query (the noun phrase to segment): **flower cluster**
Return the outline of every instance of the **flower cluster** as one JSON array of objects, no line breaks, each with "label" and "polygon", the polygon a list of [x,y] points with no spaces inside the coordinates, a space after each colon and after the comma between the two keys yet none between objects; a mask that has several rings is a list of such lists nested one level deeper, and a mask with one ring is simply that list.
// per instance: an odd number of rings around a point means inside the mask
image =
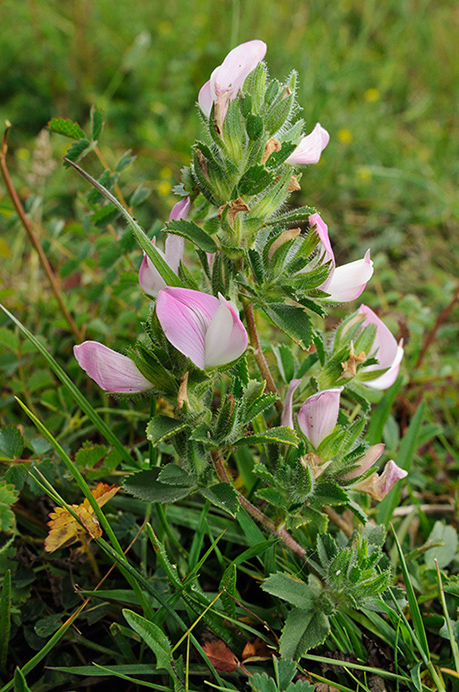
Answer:
[{"label": "flower cluster", "polygon": [[[254,355],[273,397],[275,392],[255,331],[254,306],[276,326],[314,356],[313,337],[316,333],[309,312],[323,315],[330,304],[352,302],[362,294],[375,271],[368,249],[361,259],[337,266],[326,223],[316,211],[307,207],[285,213],[285,203],[294,189],[299,189],[298,176],[306,165],[317,164],[331,137],[320,122],[306,135],[295,99],[296,76],[293,72],[285,84],[268,79],[264,59],[267,46],[259,39],[236,46],[213,72],[198,94],[198,101],[208,141],[194,144],[192,165],[184,169],[181,184],[176,190],[182,197],[173,207],[166,225],[164,250],[157,248],[155,239],[142,246],[145,252],[139,271],[139,285],[153,302],[148,332],[151,342],[139,342],[128,357],[91,340],[73,348],[80,365],[104,391],[130,394],[151,391],[162,394],[165,362],[170,362],[179,404],[176,414],[190,424],[180,404],[184,400],[183,385],[191,371],[199,374],[194,378],[196,411],[204,412],[198,424],[204,432],[195,439],[199,449],[189,441],[189,466],[212,440],[226,440],[229,447],[251,420],[247,413],[252,405],[251,383],[245,376],[246,359],[238,371],[229,400],[216,413],[209,405],[213,385],[245,355],[250,337]],[[363,305],[344,324],[329,353],[323,341],[320,365],[311,357],[311,373],[306,368],[289,383],[280,423],[283,428],[299,429],[305,453],[291,462],[310,470],[315,483],[326,475],[340,488],[363,491],[380,501],[406,472],[390,460],[380,475],[373,468],[385,449],[381,443],[360,450],[358,432],[346,449],[345,420],[339,424],[341,398],[350,379],[356,387],[384,390],[396,382],[404,349],[370,307]],[[309,394],[294,417],[294,396],[307,371],[310,376],[306,385]],[[186,241],[196,249],[202,266],[198,275],[187,267]],[[272,402],[263,392],[262,384],[256,411],[262,411]],[[306,502],[313,502],[313,486],[305,492]],[[350,466],[343,468],[345,459],[352,459]],[[245,325],[238,306],[244,307]],[[341,368],[335,362],[342,355]]]}]

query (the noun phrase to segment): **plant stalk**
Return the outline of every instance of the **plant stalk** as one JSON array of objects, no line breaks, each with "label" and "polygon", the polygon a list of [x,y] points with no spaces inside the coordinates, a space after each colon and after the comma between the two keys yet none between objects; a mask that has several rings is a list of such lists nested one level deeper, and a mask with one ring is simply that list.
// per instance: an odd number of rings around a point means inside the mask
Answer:
[{"label": "plant stalk", "polygon": [[54,274],[49,262],[36,234],[31,221],[27,216],[17,193],[7,167],[6,156],[8,149],[6,141],[10,125],[8,122],[4,132],[0,154],[0,168],[2,176],[10,198],[15,208],[19,218],[27,233],[31,242],[38,254],[40,262],[46,274],[53,292],[58,302],[61,312],[68,324],[77,342],[83,341],[83,336],[75,322],[64,300],[57,280]]}]

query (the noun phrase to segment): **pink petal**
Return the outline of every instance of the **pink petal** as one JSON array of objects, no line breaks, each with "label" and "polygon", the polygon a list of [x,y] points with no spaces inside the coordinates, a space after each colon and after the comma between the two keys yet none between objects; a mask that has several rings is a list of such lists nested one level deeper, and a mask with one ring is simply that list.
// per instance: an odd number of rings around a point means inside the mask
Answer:
[{"label": "pink petal", "polygon": [[79,364],[94,381],[105,391],[121,393],[131,393],[147,391],[152,388],[152,384],[143,375],[131,359],[95,341],[86,341],[81,344],[74,346],[74,354]]},{"label": "pink petal", "polygon": [[336,302],[348,302],[353,300],[360,296],[374,272],[373,264],[368,250],[364,258],[335,268],[327,287],[322,289],[330,294],[329,300]]},{"label": "pink petal", "polygon": [[229,363],[241,356],[247,348],[248,338],[247,333],[240,319],[234,304],[220,296],[220,305],[213,318],[207,330],[205,337],[205,367],[215,367]]},{"label": "pink petal", "polygon": [[329,133],[318,123],[309,135],[305,136],[297,147],[290,156],[286,159],[286,163],[290,163],[292,165],[298,165],[315,164],[319,162],[321,153],[328,143],[330,138]]},{"label": "pink petal", "polygon": [[184,252],[184,237],[169,233],[167,236],[165,243],[165,258],[169,266],[175,274],[177,274]]},{"label": "pink petal", "polygon": [[172,209],[169,216],[169,220],[178,220],[183,218],[186,219],[188,215],[190,207],[190,197],[187,196],[175,204]]},{"label": "pink petal", "polygon": [[204,115],[208,118],[210,115],[214,99],[214,96],[211,90],[211,85],[210,80],[204,84],[199,93],[198,98],[198,103],[200,108]]},{"label": "pink petal", "polygon": [[333,251],[329,237],[328,230],[328,226],[324,222],[321,217],[318,213],[309,216],[308,220],[311,228],[316,232],[322,245],[325,255],[324,262],[332,261],[334,267],[335,265],[335,260]]},{"label": "pink petal", "polygon": [[368,494],[376,500],[381,501],[389,492],[397,481],[407,476],[408,475],[407,471],[397,466],[397,464],[391,459],[386,465],[381,475],[374,473],[368,478],[359,482],[353,486],[353,489],[359,490]]},{"label": "pink petal", "polygon": [[[142,288],[148,295],[157,296],[158,292],[166,287],[166,283],[150,259],[145,254],[139,270],[139,282]],[[165,254],[158,247],[157,250],[166,261],[167,261]],[[155,244],[155,239],[152,240],[153,244]]]},{"label": "pink petal", "polygon": [[[403,358],[404,353],[403,344],[403,340],[401,340],[397,347],[397,353],[391,367],[382,375],[372,380],[368,380],[364,382],[365,385],[371,388],[380,390],[388,388],[394,383],[397,378],[400,367],[400,364]],[[371,365],[367,368],[370,369]]]},{"label": "pink petal", "polygon": [[334,429],[336,425],[339,411],[340,394],[344,387],[320,391],[312,396],[305,401],[298,414],[298,422],[301,430],[312,445],[317,448],[320,444]]},{"label": "pink petal", "polygon": [[382,443],[371,446],[358,461],[358,466],[354,469],[343,476],[342,477],[343,480],[350,480],[359,477],[372,466],[373,466],[383,453],[385,445]]},{"label": "pink petal", "polygon": [[252,40],[239,45],[230,51],[214,76],[215,90],[216,94],[229,90],[234,94],[233,99],[242,87],[247,77],[256,67],[266,54],[267,46],[263,41],[257,40]]},{"label": "pink petal", "polygon": [[369,355],[378,358],[378,364],[367,366],[361,371],[368,372],[385,368],[389,368],[386,373],[372,380],[368,380],[363,383],[367,386],[376,389],[384,389],[392,385],[396,380],[403,355],[403,340],[398,345],[395,338],[387,327],[368,306],[361,305],[357,314],[365,316],[362,322],[363,327],[373,323],[376,327],[376,335],[371,349]]},{"label": "pink petal", "polygon": [[296,390],[301,382],[301,379],[295,379],[290,382],[285,399],[282,413],[281,418],[281,425],[294,429],[292,408],[293,402],[293,396]]}]

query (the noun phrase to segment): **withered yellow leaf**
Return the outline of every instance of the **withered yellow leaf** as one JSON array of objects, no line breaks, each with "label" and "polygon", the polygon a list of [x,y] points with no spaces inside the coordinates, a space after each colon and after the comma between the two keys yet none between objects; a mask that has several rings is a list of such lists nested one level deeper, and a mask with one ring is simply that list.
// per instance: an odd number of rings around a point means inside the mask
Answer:
[{"label": "withered yellow leaf", "polygon": [[[80,505],[70,505],[80,519],[81,524],[73,517],[67,509],[59,507],[55,507],[53,512],[49,514],[50,519],[48,523],[49,533],[44,542],[45,552],[53,552],[59,548],[69,546],[76,542],[87,542],[93,538],[99,538],[102,534],[102,530],[89,502],[86,498]],[[121,486],[109,485],[101,482],[91,491],[99,506],[103,506],[107,502],[118,492]]]}]

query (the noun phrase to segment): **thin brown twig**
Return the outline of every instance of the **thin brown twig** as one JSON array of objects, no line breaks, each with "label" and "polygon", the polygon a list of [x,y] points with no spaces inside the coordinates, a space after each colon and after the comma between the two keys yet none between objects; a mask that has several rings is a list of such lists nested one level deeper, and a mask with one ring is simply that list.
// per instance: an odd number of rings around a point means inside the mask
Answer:
[{"label": "thin brown twig", "polygon": [[83,337],[70,312],[63,298],[60,287],[44,251],[34,229],[32,222],[26,214],[10,176],[6,161],[6,156],[8,149],[6,140],[10,125],[8,122],[4,132],[0,154],[0,169],[6,188],[15,208],[19,218],[27,233],[31,242],[38,254],[40,262],[46,274],[53,292],[58,302],[61,312],[68,324],[72,333],[78,342],[82,341]]},{"label": "thin brown twig", "polygon": [[[259,342],[258,335],[255,322],[255,318],[252,303],[247,299],[243,297],[242,301],[244,313],[246,319],[247,329],[251,346],[252,346],[257,364],[262,375],[266,382],[266,387],[268,391],[277,395],[278,394],[277,389],[271,374]],[[282,412],[282,402],[278,399],[275,403],[276,410],[280,413]]]},{"label": "thin brown twig", "polygon": [[438,330],[448,317],[455,304],[459,299],[459,286],[458,286],[452,299],[448,305],[443,310],[438,317],[434,326],[427,336],[422,350],[414,367],[414,370],[418,369],[422,363],[433,341]]},{"label": "thin brown twig", "polygon": [[[285,528],[279,526],[248,500],[241,493],[236,490],[239,501],[242,507],[258,522],[271,533],[280,539],[286,547],[305,561],[307,560],[306,555],[306,550],[299,545],[291,535],[287,532]],[[221,452],[213,452],[212,457],[213,463],[218,477],[221,482],[231,483],[231,479],[226,469],[224,460],[222,456]]]}]

